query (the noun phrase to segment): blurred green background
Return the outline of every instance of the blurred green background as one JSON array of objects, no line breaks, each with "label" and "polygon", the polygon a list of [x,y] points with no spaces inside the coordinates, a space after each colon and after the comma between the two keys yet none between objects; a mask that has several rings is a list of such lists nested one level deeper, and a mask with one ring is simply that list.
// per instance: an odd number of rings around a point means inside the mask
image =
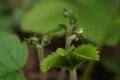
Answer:
[{"label": "blurred green background", "polygon": [[[62,13],[64,8],[68,8],[69,9],[78,16],[78,21],[77,23],[78,27],[82,27],[85,31],[84,34],[85,40],[86,40],[93,43],[97,45],[101,51],[100,56],[101,54],[101,61],[97,63],[96,62],[95,68],[92,72],[91,74],[92,80],[120,80],[120,0],[0,0],[0,31],[4,31],[11,32],[16,34],[22,39],[26,37],[32,33],[35,33],[44,34],[50,31],[55,29],[58,25],[59,24],[66,24],[66,26],[68,22],[64,18]],[[64,31],[58,33],[57,32],[55,36],[59,37],[64,36]],[[61,43],[63,42],[58,41]]]}]

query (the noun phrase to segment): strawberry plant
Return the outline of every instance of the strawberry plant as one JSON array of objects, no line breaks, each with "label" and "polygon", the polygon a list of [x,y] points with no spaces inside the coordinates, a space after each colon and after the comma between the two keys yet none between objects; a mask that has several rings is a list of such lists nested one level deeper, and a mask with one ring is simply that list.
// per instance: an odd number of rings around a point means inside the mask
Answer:
[{"label": "strawberry plant", "polygon": [[[59,23],[58,27],[55,27],[51,26],[51,28],[44,25],[47,29],[43,30],[42,27],[38,29],[36,28],[34,28],[35,31],[38,30],[44,34],[42,39],[41,38],[41,43],[39,43],[39,39],[35,37],[30,38],[27,42],[34,47],[35,47],[39,50],[38,51],[40,62],[40,68],[44,73],[50,69],[50,68],[57,67],[62,68],[62,69],[59,76],[58,75],[58,80],[63,79],[65,74],[66,70],[69,70],[70,74],[70,79],[73,80],[77,80],[77,78],[76,71],[79,66],[84,62],[89,61],[93,61],[93,60],[97,61],[99,60],[99,56],[98,54],[99,52],[96,47],[95,47],[91,44],[84,44],[80,46],[77,47],[71,46],[72,41],[74,40],[78,40],[82,38],[83,29],[82,28],[78,28],[76,22],[77,24],[77,19],[78,21],[76,14],[75,14],[69,10],[65,8],[63,8],[63,21],[65,17],[66,20],[67,18],[69,23],[68,25],[70,26],[65,26],[67,25],[63,23]],[[66,40],[65,49],[61,48],[58,48],[55,53],[54,51],[51,55],[44,59],[44,55],[43,50],[45,46],[49,43],[50,43],[51,38],[50,40],[49,36],[50,37],[58,36],[58,33],[64,30],[64,32],[62,33],[66,34]],[[26,22],[26,23],[23,24],[23,28],[31,31],[32,29],[25,27],[29,25],[32,26]],[[23,20],[26,20],[31,17],[27,17],[32,14],[32,11],[31,14],[27,13],[30,14]],[[45,74],[44,77],[42,80],[45,80]],[[48,35],[46,39],[44,36]],[[49,25],[49,26],[51,25],[47,24],[45,25]],[[61,8],[60,10],[62,10]]]},{"label": "strawberry plant", "polygon": [[[108,45],[110,46],[117,45],[119,41],[120,37],[120,15],[119,17],[120,1],[118,0],[91,0],[93,1],[87,0],[39,0],[41,1],[37,0],[36,1],[32,0],[15,0],[7,1],[1,0],[0,3],[0,80],[27,80],[29,76],[25,73],[24,68],[28,58],[27,46],[31,47],[36,48],[38,55],[39,66],[40,76],[39,78],[42,80],[47,80],[48,78],[46,75],[50,68],[51,69],[56,68],[60,69],[60,71],[57,77],[57,80],[63,80],[68,70],[69,74],[70,80],[78,80],[77,71],[85,62],[90,62],[83,73],[80,77],[81,80],[87,80],[89,79],[89,75],[95,62],[100,60],[100,54],[99,54],[103,47],[103,45]],[[56,47],[54,51],[50,52],[49,52],[49,56],[45,57],[46,53],[43,52],[47,51],[46,46],[50,45],[55,36],[56,37],[64,37],[62,36],[66,37],[64,39],[65,43],[60,43],[64,45],[64,47]],[[112,61],[105,61],[106,59],[102,62],[105,67],[116,75],[114,79],[114,80],[118,79],[119,80],[119,65],[112,63]],[[21,42],[19,38],[13,33],[17,32],[18,35],[19,33],[19,29],[23,32],[29,32],[35,34],[35,36],[32,36],[29,38],[24,37],[25,41]],[[76,45],[75,43],[79,42],[80,41],[81,43]],[[56,45],[57,44],[53,42],[52,44]],[[43,35],[39,37],[38,38],[39,35]],[[115,53],[119,53],[119,51],[117,52]],[[38,35],[37,37],[36,34]]]}]

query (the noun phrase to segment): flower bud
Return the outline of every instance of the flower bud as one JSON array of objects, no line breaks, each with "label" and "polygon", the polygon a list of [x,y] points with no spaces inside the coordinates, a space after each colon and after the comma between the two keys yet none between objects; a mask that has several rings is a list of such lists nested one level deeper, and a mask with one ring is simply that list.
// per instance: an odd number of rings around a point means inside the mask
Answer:
[{"label": "flower bud", "polygon": [[75,32],[74,32],[77,38],[78,39],[82,38],[82,33],[84,32],[83,28],[78,28],[80,29],[76,29]]},{"label": "flower bud", "polygon": [[51,36],[50,35],[47,35],[43,36],[41,43],[42,46],[45,46],[51,43]]},{"label": "flower bud", "polygon": [[30,46],[35,47],[39,44],[39,39],[36,37],[32,37],[28,39],[26,39],[26,43]]}]

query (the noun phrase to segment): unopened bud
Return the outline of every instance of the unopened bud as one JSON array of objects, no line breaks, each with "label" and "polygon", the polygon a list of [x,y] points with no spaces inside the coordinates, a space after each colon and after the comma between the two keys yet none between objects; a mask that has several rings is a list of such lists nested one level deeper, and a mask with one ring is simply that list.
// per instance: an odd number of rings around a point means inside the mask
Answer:
[{"label": "unopened bud", "polygon": [[51,36],[50,35],[47,35],[43,36],[41,43],[42,46],[45,46],[51,43]]},{"label": "unopened bud", "polygon": [[26,39],[26,43],[30,46],[35,47],[39,44],[39,39],[36,37],[32,37],[28,39]]},{"label": "unopened bud", "polygon": [[70,18],[71,17],[71,13],[66,9],[64,9],[63,17],[64,16],[66,18]]}]

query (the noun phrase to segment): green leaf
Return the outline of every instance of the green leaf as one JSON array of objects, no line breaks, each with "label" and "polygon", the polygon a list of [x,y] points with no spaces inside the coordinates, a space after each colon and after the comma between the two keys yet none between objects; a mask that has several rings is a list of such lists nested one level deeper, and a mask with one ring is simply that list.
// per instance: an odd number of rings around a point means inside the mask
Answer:
[{"label": "green leaf", "polygon": [[94,45],[86,44],[88,45],[84,45],[80,46],[75,49],[75,54],[76,52],[79,56],[88,60],[99,60],[99,55],[98,54],[99,52],[96,47],[92,46]]},{"label": "green leaf", "polygon": [[11,16],[0,16],[0,30],[11,31],[13,27],[12,28],[13,22],[13,20]]},{"label": "green leaf", "polygon": [[1,77],[0,76],[0,80],[26,80],[26,78],[21,74],[12,73],[11,75],[10,73],[5,75]]},{"label": "green leaf", "polygon": [[56,52],[54,54],[53,52],[51,56],[50,54],[47,58],[44,59],[40,65],[41,65],[41,69],[44,73],[45,72],[54,67],[62,67],[70,65],[69,64],[69,63],[66,57],[65,56],[66,53],[64,49],[58,48]]},{"label": "green leaf", "polygon": [[[116,2],[112,0],[77,0],[79,4],[80,10],[80,12],[79,17],[80,15],[79,25],[81,25],[84,29],[85,31],[84,36],[90,40],[95,42],[96,44],[101,45],[106,44],[110,45],[114,45],[118,43],[120,34],[120,31],[118,31],[120,29],[120,26],[120,25],[117,25],[118,27],[119,26],[118,28],[117,26],[116,28],[116,24],[113,23],[115,22],[117,17],[118,17],[118,10],[120,9],[118,9],[120,1],[118,0]],[[114,30],[117,29],[118,29],[118,30]]]},{"label": "green leaf", "polygon": [[[11,79],[8,78],[12,76],[15,74],[17,76],[17,73],[23,69],[26,62],[27,56],[27,48],[25,44],[23,43],[21,43],[21,42],[17,36],[15,35],[9,34],[11,33],[0,32],[0,80],[2,80],[3,77],[3,79],[4,80],[9,80],[7,79],[12,80],[19,80],[16,76],[16,79],[9,78]],[[22,79],[20,80],[24,80],[26,79]],[[4,77],[5,77],[7,78],[4,79]],[[18,76],[19,78],[20,76],[20,75]]]},{"label": "green leaf", "polygon": [[[23,30],[25,31],[29,31],[33,32],[42,33],[44,34],[50,31],[52,31],[60,24],[65,24],[65,26],[68,22],[68,20],[63,17],[63,14],[64,8],[67,8],[73,11],[76,11],[76,7],[71,3],[67,1],[62,1],[56,0],[58,1],[43,1],[39,3],[34,7],[27,12],[26,13],[23,18],[21,25]],[[62,34],[61,32],[60,34]]]},{"label": "green leaf", "polygon": [[58,48],[56,52],[52,53],[52,55],[50,55],[45,59],[44,59],[40,65],[41,65],[41,69],[44,73],[45,72],[54,67],[63,67],[69,69],[73,69],[79,67],[79,65],[85,61],[92,60],[98,61],[99,59],[99,54],[98,56],[99,51],[97,51],[96,47],[91,46],[93,45],[87,44],[89,45],[83,45],[76,48],[72,46],[68,51],[63,50],[65,49],[59,48]]}]

